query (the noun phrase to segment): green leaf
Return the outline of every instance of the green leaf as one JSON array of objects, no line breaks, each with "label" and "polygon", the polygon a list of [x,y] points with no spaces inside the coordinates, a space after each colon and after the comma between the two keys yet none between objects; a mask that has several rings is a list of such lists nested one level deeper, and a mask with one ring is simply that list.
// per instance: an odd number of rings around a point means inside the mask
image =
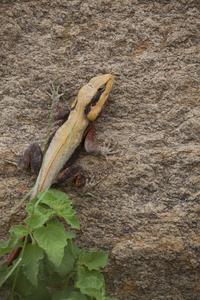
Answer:
[{"label": "green leaf", "polygon": [[30,216],[34,213],[35,207],[35,203],[33,201],[33,200],[26,205],[26,209],[25,209],[28,215]]},{"label": "green leaf", "polygon": [[71,292],[71,288],[67,288],[67,289],[60,290],[53,293],[52,298],[52,300],[67,300],[70,293]]},{"label": "green leaf", "polygon": [[11,232],[10,237],[10,239],[6,241],[0,241],[0,256],[4,255],[10,252],[15,248],[19,246],[22,246],[23,245],[23,241],[19,239],[17,235],[13,232]]},{"label": "green leaf", "polygon": [[22,265],[22,270],[25,275],[30,281],[34,286],[37,286],[38,282],[39,262],[42,258],[43,260],[44,254],[43,250],[36,245],[29,244],[27,245],[26,245],[23,256]]},{"label": "green leaf", "polygon": [[28,235],[29,233],[28,229],[23,225],[15,225],[11,227],[10,231],[11,235],[15,236],[18,239],[22,238]]},{"label": "green leaf", "polygon": [[[18,271],[17,276],[15,291],[21,297],[18,299],[23,299],[29,296],[33,293],[34,287],[27,278],[22,271],[21,267]],[[15,275],[16,275],[15,273],[12,279],[14,282],[15,280]]]},{"label": "green leaf", "polygon": [[80,292],[75,291],[71,293],[70,292],[69,298],[68,296],[67,300],[88,300],[88,297],[80,293]]},{"label": "green leaf", "polygon": [[55,266],[55,271],[62,277],[63,277],[70,273],[73,269],[75,260],[69,248],[70,247],[65,247],[64,254],[63,258],[60,265],[58,266],[59,267]]},{"label": "green leaf", "polygon": [[61,277],[55,270],[55,265],[50,261],[49,260],[47,256],[45,256],[43,260],[41,260],[40,264],[39,277],[40,281],[42,281],[45,285],[46,286],[57,289],[58,287],[61,288],[65,286],[66,286],[67,280],[66,275],[65,277]]},{"label": "green leaf", "polygon": [[50,189],[47,191],[45,191],[38,194],[39,197],[42,197],[42,203],[44,203],[46,204],[55,210],[61,210],[66,208],[67,207],[71,207],[72,205],[72,203],[67,194],[63,192],[59,191],[55,189]]},{"label": "green leaf", "polygon": [[32,294],[25,298],[22,299],[24,300],[50,300],[51,298],[49,292],[47,288],[43,286],[38,286],[40,287],[36,290],[33,290]]},{"label": "green leaf", "polygon": [[70,240],[75,238],[76,236],[76,234],[72,232],[66,232],[66,238]]},{"label": "green leaf", "polygon": [[70,199],[66,193],[56,189],[52,188],[48,190],[48,194],[47,198],[49,198],[49,195],[53,197],[52,198],[56,199],[55,198],[62,200],[63,200],[69,204],[70,206],[72,203]]},{"label": "green leaf", "polygon": [[12,250],[12,247],[9,246],[9,240],[5,241],[1,240],[3,241],[0,241],[0,256],[4,255],[8,253]]},{"label": "green leaf", "polygon": [[31,230],[33,230],[40,227],[44,224],[51,218],[52,218],[54,214],[53,210],[49,209],[50,208],[45,208],[39,205],[35,208],[33,203],[30,203],[27,207],[27,211],[29,215],[25,220],[26,224],[28,225]]},{"label": "green leaf", "polygon": [[54,189],[51,189],[46,192],[45,192],[39,193],[40,197],[44,193],[45,193],[41,202],[49,206],[55,213],[57,215],[64,218],[67,223],[73,228],[78,229],[80,229],[80,225],[78,220],[76,216],[75,217],[75,212],[73,208],[72,209],[72,204],[68,197],[65,193],[58,191]]},{"label": "green leaf", "polygon": [[79,254],[79,263],[86,266],[90,270],[97,270],[106,266],[108,259],[108,255],[106,252],[102,251],[87,251],[81,250]]},{"label": "green leaf", "polygon": [[1,241],[0,250],[0,255],[3,255],[10,252],[11,251],[15,248],[22,245],[23,243],[23,239],[21,239],[29,234],[29,233],[27,229],[24,225],[14,225],[10,230],[10,237],[8,241]]},{"label": "green leaf", "polygon": [[52,221],[46,224],[48,226],[39,228],[34,231],[33,235],[39,246],[40,247],[45,250],[49,259],[55,266],[59,266],[60,265],[64,255],[64,249],[67,244],[66,235],[66,233],[63,224],[62,224],[57,221]]},{"label": "green leaf", "polygon": [[75,244],[74,243],[74,242],[70,240],[68,241],[68,245],[69,247],[71,252],[76,259],[78,259],[79,254],[82,250]]},{"label": "green leaf", "polygon": [[30,283],[30,282],[27,278],[22,271],[22,269],[20,269],[18,274],[15,291],[18,296],[19,297],[17,297],[13,299],[28,300],[50,300],[51,298],[47,289],[42,282],[39,282],[38,286],[36,287]]},{"label": "green leaf", "polygon": [[91,297],[93,297],[97,300],[104,300],[105,296],[105,284],[103,275],[99,272],[94,270],[90,271],[86,268],[82,266],[79,266],[78,269],[78,278],[76,282],[75,283],[75,287],[79,288],[82,294],[85,294]]},{"label": "green leaf", "polygon": [[76,217],[74,212],[72,208],[71,209],[65,210],[58,212],[57,213],[59,216],[64,218],[65,220],[72,228],[77,229],[79,230],[80,228],[80,224],[78,218]]},{"label": "green leaf", "polygon": [[65,289],[60,291],[55,292],[53,295],[52,300],[88,300],[88,297],[80,293],[79,291],[71,289],[70,287],[69,289]]}]

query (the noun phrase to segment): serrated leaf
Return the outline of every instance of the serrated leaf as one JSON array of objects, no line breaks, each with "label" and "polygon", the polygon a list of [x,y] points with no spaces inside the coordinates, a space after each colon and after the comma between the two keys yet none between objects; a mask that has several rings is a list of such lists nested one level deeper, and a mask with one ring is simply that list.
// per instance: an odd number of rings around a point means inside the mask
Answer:
[{"label": "serrated leaf", "polygon": [[55,266],[59,266],[63,258],[64,254],[64,249],[67,244],[66,235],[66,233],[63,224],[62,224],[57,221],[50,221],[52,222],[48,222],[46,227],[42,227],[35,230],[33,234],[33,235],[39,246],[40,247],[45,250],[46,253],[49,259]]},{"label": "serrated leaf", "polygon": [[45,191],[38,194],[39,197],[42,197],[42,203],[44,203],[48,205],[55,210],[61,210],[66,208],[67,207],[71,207],[72,205],[72,203],[67,194],[63,192],[59,191],[55,189],[50,189],[47,191]]},{"label": "serrated leaf", "polygon": [[4,255],[12,251],[14,247],[15,248],[19,246],[22,246],[23,242],[22,240],[18,240],[20,239],[13,233],[10,234],[10,239],[6,241],[0,241],[0,256]]},{"label": "serrated leaf", "polygon": [[28,229],[23,225],[15,225],[11,227],[10,231],[11,235],[13,235],[17,238],[19,239],[28,235],[29,233]]},{"label": "serrated leaf", "polygon": [[[49,207],[45,206],[44,206],[40,203],[39,202],[36,206],[36,203],[32,201],[31,202],[27,204],[26,208],[27,214],[31,216],[38,208],[39,212],[41,207],[41,213],[45,214],[45,213],[49,211]],[[45,194],[48,192],[44,192]]]},{"label": "serrated leaf", "polygon": [[72,232],[68,232],[70,231],[66,232],[66,238],[70,240],[75,238],[76,236],[76,234]]},{"label": "serrated leaf", "polygon": [[55,214],[59,216],[64,218],[67,223],[73,228],[76,229],[80,229],[80,225],[78,220],[76,216],[75,217],[75,212],[72,207],[72,204],[68,197],[65,193],[58,191],[54,189],[51,189],[46,192],[43,192],[38,194],[42,196],[45,193],[45,194],[42,199],[41,203],[43,203],[47,205],[52,209],[54,210]]},{"label": "serrated leaf", "polygon": [[35,208],[33,210],[33,205],[32,203],[28,206],[27,207],[27,211],[29,215],[25,220],[25,222],[29,227],[32,231],[33,230],[40,227],[44,224],[51,218],[52,218],[54,214],[53,210],[49,209],[50,208],[45,208],[39,205]]},{"label": "serrated leaf", "polygon": [[43,260],[44,254],[43,250],[36,245],[27,244],[25,249],[24,251],[22,263],[22,270],[25,275],[31,283],[35,286],[37,286],[38,282],[39,263],[39,262],[42,258]]},{"label": "serrated leaf", "polygon": [[[2,247],[0,250],[0,255],[4,255],[2,254],[8,253],[14,249],[12,248],[15,248],[21,246],[23,243],[23,238],[29,234],[28,230],[27,229],[24,225],[16,225],[12,227],[11,228],[9,232],[10,232],[10,236],[9,241],[8,241],[5,243],[3,243]],[[7,243],[7,247],[6,245]]]},{"label": "serrated leaf", "polygon": [[86,268],[82,266],[79,266],[78,269],[78,277],[76,282],[75,283],[75,287],[79,288],[82,294],[84,294],[94,298],[97,300],[104,300],[105,296],[105,284],[103,275],[99,272],[94,270],[90,271]]},{"label": "serrated leaf", "polygon": [[31,202],[34,204],[34,207],[37,207],[42,201],[49,189],[44,190],[43,192],[39,192],[35,197],[36,198],[33,198]]},{"label": "serrated leaf", "polygon": [[72,209],[65,210],[58,212],[57,212],[59,216],[64,218],[67,223],[73,228],[76,229],[80,229],[80,224],[78,219],[75,214],[74,210],[71,208]]},{"label": "serrated leaf", "polygon": [[28,215],[32,215],[34,213],[35,205],[33,201],[32,201],[28,203],[27,204],[25,209]]},{"label": "serrated leaf", "polygon": [[87,251],[81,250],[79,254],[79,263],[86,266],[90,270],[97,270],[106,266],[108,259],[108,255],[106,252],[102,251]]},{"label": "serrated leaf", "polygon": [[12,247],[9,246],[9,240],[5,241],[1,240],[3,241],[0,241],[0,256],[4,255],[8,253],[12,250]]}]

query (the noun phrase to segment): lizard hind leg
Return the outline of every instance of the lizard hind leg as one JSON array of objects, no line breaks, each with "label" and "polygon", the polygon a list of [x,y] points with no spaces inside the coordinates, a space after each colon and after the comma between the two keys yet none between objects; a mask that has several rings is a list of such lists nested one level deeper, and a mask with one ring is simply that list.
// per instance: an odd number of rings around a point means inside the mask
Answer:
[{"label": "lizard hind leg", "polygon": [[59,173],[55,180],[53,184],[56,185],[61,185],[67,183],[72,183],[77,187],[82,187],[85,185],[86,181],[86,179],[83,170],[80,166],[76,165],[72,165],[65,168]]},{"label": "lizard hind leg", "polygon": [[43,158],[43,154],[41,149],[38,143],[32,143],[25,151],[19,160],[18,165],[19,168],[25,170],[31,170],[31,172],[37,175],[38,174],[41,167],[42,162]]}]

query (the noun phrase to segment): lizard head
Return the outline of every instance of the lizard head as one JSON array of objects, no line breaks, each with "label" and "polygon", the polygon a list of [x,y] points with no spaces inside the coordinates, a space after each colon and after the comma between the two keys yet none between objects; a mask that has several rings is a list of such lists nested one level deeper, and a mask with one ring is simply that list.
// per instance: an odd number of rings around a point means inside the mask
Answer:
[{"label": "lizard head", "polygon": [[72,105],[72,109],[75,108],[84,110],[84,112],[86,116],[89,121],[94,121],[99,116],[112,88],[114,77],[114,76],[110,74],[106,74],[104,75],[100,75],[92,78],[89,82],[89,83],[82,87],[79,91],[78,95],[76,99]]}]

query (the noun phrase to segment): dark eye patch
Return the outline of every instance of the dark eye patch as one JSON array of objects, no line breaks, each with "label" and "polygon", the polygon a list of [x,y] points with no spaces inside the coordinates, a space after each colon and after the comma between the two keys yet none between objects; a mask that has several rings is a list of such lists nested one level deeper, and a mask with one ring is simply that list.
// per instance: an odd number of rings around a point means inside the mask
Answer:
[{"label": "dark eye patch", "polygon": [[97,92],[92,99],[90,103],[90,104],[94,104],[93,105],[97,103],[100,97],[105,90],[106,86],[105,84],[104,86],[100,87]]},{"label": "dark eye patch", "polygon": [[105,84],[99,88],[96,93],[93,97],[90,102],[90,103],[86,106],[85,111],[86,116],[90,111],[92,106],[95,106],[99,99],[101,95],[102,95],[106,88],[106,84]]}]

